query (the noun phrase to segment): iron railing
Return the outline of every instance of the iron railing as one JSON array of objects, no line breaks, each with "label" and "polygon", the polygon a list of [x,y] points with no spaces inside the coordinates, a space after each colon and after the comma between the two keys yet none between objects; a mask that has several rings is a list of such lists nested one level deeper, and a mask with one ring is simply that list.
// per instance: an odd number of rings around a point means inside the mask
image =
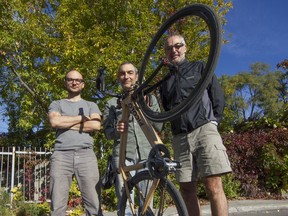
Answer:
[{"label": "iron railing", "polygon": [[5,189],[10,195],[10,202],[12,202],[15,191],[21,190],[26,201],[32,201],[37,202],[46,200],[49,195],[48,193],[49,179],[49,158],[52,152],[42,148],[18,147],[13,146],[11,147],[0,147],[0,187]]}]

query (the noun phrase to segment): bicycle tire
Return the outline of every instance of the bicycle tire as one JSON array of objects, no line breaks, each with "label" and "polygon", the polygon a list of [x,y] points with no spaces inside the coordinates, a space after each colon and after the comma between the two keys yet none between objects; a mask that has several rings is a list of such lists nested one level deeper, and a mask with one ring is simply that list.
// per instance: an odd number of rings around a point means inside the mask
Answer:
[{"label": "bicycle tire", "polygon": [[[139,99],[139,104],[142,111],[147,118],[155,122],[159,122],[170,121],[180,115],[188,109],[193,107],[196,103],[201,97],[204,91],[207,87],[213,75],[218,61],[219,55],[221,48],[222,39],[219,20],[216,14],[211,7],[203,4],[193,4],[188,6],[181,9],[164,22],[152,39],[145,53],[139,73],[139,82],[141,91],[137,92],[137,96]],[[147,83],[143,83],[143,79],[146,67],[151,54],[154,48],[161,37],[168,29],[172,25],[179,20],[188,16],[195,16],[199,17],[205,21],[209,29],[210,35],[210,48],[207,63],[201,78],[195,88],[191,91],[190,95],[179,104],[172,109],[168,111],[158,112],[153,111],[148,107],[144,101],[143,91]],[[147,79],[151,79],[153,77],[147,77]]]},{"label": "bicycle tire", "polygon": [[[144,215],[147,216],[166,216],[171,215],[188,216],[188,212],[184,201],[180,193],[172,182],[167,179],[161,178],[153,197],[153,209],[149,208]],[[138,173],[134,176],[128,181],[128,186],[131,195],[131,191],[134,190],[135,197],[140,197],[139,192],[140,194],[139,185],[141,183],[147,186],[154,179],[149,174],[149,172],[145,170]],[[127,195],[124,191],[120,201],[120,205],[119,214],[121,216],[125,216],[125,209],[130,207],[126,207],[127,199]],[[141,208],[138,201],[134,206],[136,210],[136,215],[140,215]],[[142,185],[142,202],[144,202],[146,196],[145,190]],[[165,206],[160,209],[159,207],[161,202],[165,202]],[[160,196],[159,194],[163,194]]]}]

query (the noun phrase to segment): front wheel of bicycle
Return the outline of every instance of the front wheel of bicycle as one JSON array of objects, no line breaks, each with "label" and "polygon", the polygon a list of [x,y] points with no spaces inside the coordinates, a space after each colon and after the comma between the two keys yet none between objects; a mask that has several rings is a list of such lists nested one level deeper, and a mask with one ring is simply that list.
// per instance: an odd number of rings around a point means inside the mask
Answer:
[{"label": "front wheel of bicycle", "polygon": [[[217,15],[211,7],[203,4],[193,4],[179,10],[167,20],[162,25],[152,39],[145,53],[139,73],[139,83],[140,85],[137,92],[137,95],[141,109],[147,118],[155,122],[160,122],[173,120],[188,109],[193,107],[199,101],[212,78],[218,61],[222,41],[220,23]],[[199,38],[190,38],[186,43],[187,48],[198,47],[199,50],[204,52],[195,57],[200,61],[204,60],[206,66],[203,71],[201,79],[198,82],[196,86],[191,86],[188,95],[183,95],[183,100],[176,106],[168,110],[154,111],[148,107],[143,98],[145,93],[145,89],[150,86],[155,82],[169,76],[170,75],[164,75],[162,68],[160,71],[161,62],[159,65],[157,58],[161,57],[166,39],[170,32],[180,32],[185,39],[191,37],[191,33],[195,28],[199,28],[195,34]],[[193,55],[191,53],[191,57],[193,60]],[[147,80],[143,80],[145,76]]]},{"label": "front wheel of bicycle", "polygon": [[[159,179],[158,178],[159,182],[149,204],[149,206],[145,212],[142,212],[142,208],[145,201],[149,198],[148,194],[150,189],[154,186],[153,184],[153,180],[156,181],[156,179],[151,177],[148,171],[143,171],[138,173],[128,181],[128,184],[130,195],[133,194],[131,198],[133,202],[132,206],[135,211],[135,214],[130,214],[140,216],[140,215],[151,216],[166,216],[170,215],[189,216],[183,199],[181,195],[173,183],[167,179],[163,178]],[[124,191],[120,203],[120,207],[118,215],[123,216],[128,212],[132,212],[128,200],[127,195]]]}]

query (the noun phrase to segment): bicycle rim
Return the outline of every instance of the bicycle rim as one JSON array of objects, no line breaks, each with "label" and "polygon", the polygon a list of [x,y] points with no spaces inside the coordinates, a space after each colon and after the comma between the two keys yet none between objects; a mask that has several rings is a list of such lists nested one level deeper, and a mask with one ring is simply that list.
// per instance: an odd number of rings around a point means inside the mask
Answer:
[{"label": "bicycle rim", "polygon": [[[161,179],[154,194],[150,207],[143,215],[148,216],[171,216],[169,215],[189,216],[183,199],[176,187],[175,187],[171,181],[165,179]],[[150,188],[153,180],[148,171],[142,171],[134,176],[128,183],[129,187],[129,192],[134,191],[134,202],[133,206],[135,210],[135,215],[141,215],[141,206],[145,201],[147,197],[148,192],[147,188]],[[127,194],[123,193],[120,203],[119,215],[124,216],[126,211],[130,211],[126,208],[130,208],[127,202]]]},{"label": "bicycle rim", "polygon": [[[210,40],[209,53],[205,68],[202,77],[196,86],[191,92],[190,95],[179,104],[172,109],[168,111],[155,112],[148,107],[147,106],[143,98],[143,91],[138,93],[139,103],[141,109],[146,117],[151,120],[155,122],[159,122],[168,121],[172,120],[180,115],[188,109],[193,107],[196,103],[202,96],[204,91],[207,87],[214,73],[218,60],[222,42],[220,26],[218,18],[216,14],[211,7],[201,4],[194,4],[181,9],[173,15],[160,27],[158,31],[154,36],[147,49],[139,72],[139,81],[140,85],[139,88],[143,87],[143,78],[145,74],[146,68],[152,52],[155,52],[155,47],[157,43],[160,39],[174,23],[186,17],[191,16],[195,16],[200,18],[205,21],[209,29],[210,35]],[[147,77],[148,79],[152,77]]]}]

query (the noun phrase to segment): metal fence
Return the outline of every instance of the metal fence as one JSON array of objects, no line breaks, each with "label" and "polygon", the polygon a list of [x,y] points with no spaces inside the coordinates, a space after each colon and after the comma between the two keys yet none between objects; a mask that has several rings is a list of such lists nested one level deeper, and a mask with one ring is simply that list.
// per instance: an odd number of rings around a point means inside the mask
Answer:
[{"label": "metal fence", "polygon": [[26,201],[32,201],[36,202],[42,200],[46,200],[49,195],[48,193],[49,173],[49,160],[51,153],[50,149],[49,151],[42,148],[17,147],[13,146],[14,147],[0,147],[0,187],[6,189],[4,190],[10,193],[10,201],[12,202],[15,191],[22,191]]}]

